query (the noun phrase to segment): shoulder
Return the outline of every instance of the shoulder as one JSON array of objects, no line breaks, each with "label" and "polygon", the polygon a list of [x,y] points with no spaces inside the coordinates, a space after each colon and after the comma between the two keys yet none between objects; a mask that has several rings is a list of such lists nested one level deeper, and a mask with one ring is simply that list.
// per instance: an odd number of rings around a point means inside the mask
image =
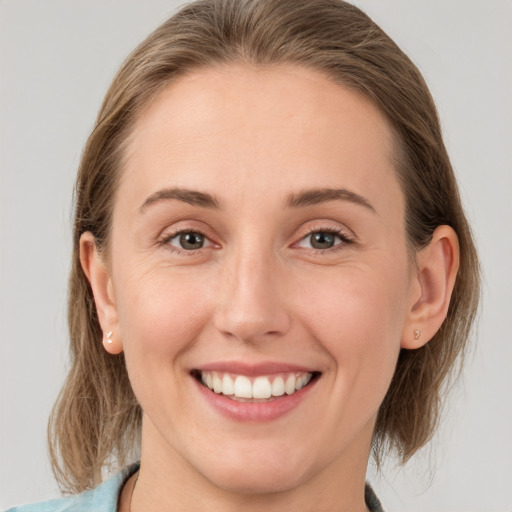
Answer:
[{"label": "shoulder", "polygon": [[15,507],[7,510],[6,512],[116,512],[119,493],[124,483],[138,468],[138,464],[134,464],[113,476],[94,489],[69,497],[32,504]]}]

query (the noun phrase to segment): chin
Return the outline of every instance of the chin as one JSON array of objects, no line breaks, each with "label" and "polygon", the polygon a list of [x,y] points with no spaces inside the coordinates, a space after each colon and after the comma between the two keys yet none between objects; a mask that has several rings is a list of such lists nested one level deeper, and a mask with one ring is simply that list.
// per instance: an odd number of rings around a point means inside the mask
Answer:
[{"label": "chin", "polygon": [[296,448],[290,451],[290,447],[286,446],[254,446],[250,449],[240,450],[224,450],[222,456],[214,461],[210,459],[205,466],[203,458],[198,468],[209,481],[218,488],[231,493],[249,495],[258,495],[285,492],[302,484],[315,472],[314,461],[307,461]]},{"label": "chin", "polygon": [[247,464],[245,467],[225,468],[225,470],[215,471],[214,474],[209,475],[209,480],[217,487],[227,492],[236,494],[249,495],[259,495],[280,493],[285,492],[300,485],[305,478],[304,474],[298,472],[297,468],[287,467],[282,467],[287,465],[282,463],[277,467],[269,464],[265,469],[250,467]]}]

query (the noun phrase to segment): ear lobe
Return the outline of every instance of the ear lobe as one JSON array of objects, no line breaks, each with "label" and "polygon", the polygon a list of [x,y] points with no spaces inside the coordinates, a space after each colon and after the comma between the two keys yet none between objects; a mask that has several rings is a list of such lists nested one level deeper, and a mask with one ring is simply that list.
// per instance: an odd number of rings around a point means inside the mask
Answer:
[{"label": "ear lobe", "polygon": [[109,271],[103,257],[98,250],[94,237],[91,232],[85,232],[80,239],[80,261],[84,272],[90,284],[93,294],[97,313],[100,325],[104,334],[103,339],[105,350],[112,354],[117,354],[123,351],[122,343],[118,335],[114,334],[119,331],[118,326],[118,318],[112,282]]},{"label": "ear lobe", "polygon": [[416,283],[411,287],[416,295],[411,298],[409,314],[402,335],[401,347],[407,349],[416,349],[428,342],[438,331],[446,317],[459,266],[459,247],[457,235],[451,227],[444,225],[438,227],[434,232],[430,244],[417,253],[417,266]]}]

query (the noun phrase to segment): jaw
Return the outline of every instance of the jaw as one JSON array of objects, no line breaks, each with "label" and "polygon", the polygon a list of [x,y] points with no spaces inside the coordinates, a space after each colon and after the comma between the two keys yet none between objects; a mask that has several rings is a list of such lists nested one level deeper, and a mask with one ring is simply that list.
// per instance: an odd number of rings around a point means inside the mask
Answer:
[{"label": "jaw", "polygon": [[[186,496],[188,509],[237,511],[241,509],[253,511],[310,510],[336,510],[347,500],[353,500],[364,487],[366,468],[374,422],[368,425],[365,438],[347,447],[341,458],[335,455],[339,447],[332,447],[329,457],[322,453],[321,443],[317,445],[319,458],[310,461],[311,447],[302,451],[296,441],[308,434],[301,432],[291,436],[282,431],[280,436],[277,428],[274,436],[258,436],[256,431],[249,428],[244,436],[230,436],[224,432],[215,440],[199,439],[194,453],[164,453],[160,442],[154,442],[161,436],[149,419],[144,417],[142,466],[148,477],[152,488],[164,489],[168,504],[169,496]],[[315,438],[315,432],[311,430],[308,436]],[[349,510],[360,510],[353,505]],[[216,430],[213,424],[211,430]]]}]

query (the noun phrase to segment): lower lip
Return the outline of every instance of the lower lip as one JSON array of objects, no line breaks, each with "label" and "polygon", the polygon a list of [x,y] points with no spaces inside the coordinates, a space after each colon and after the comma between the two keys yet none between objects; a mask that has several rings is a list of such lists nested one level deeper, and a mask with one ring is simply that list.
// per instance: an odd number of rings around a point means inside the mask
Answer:
[{"label": "lower lip", "polygon": [[317,378],[300,390],[290,395],[284,395],[267,402],[240,402],[229,398],[224,395],[215,393],[192,377],[200,392],[207,401],[210,406],[223,415],[233,420],[241,422],[267,422],[275,420],[289,412],[298,406],[304,399],[315,385],[318,380]]}]

